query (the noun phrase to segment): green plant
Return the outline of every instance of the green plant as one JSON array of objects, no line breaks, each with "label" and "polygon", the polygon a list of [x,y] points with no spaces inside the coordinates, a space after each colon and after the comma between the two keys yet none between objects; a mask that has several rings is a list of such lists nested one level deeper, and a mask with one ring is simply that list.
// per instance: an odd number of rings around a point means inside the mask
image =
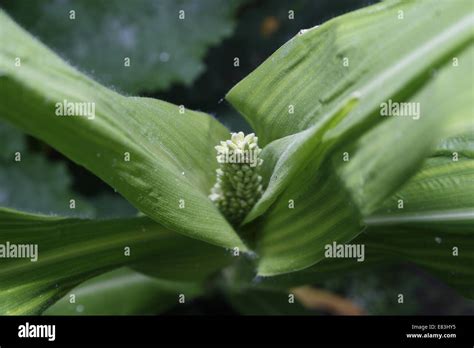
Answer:
[{"label": "green plant", "polygon": [[[116,297],[125,289],[130,293],[120,314],[142,313],[153,305],[157,312],[178,301],[176,293],[195,298],[207,290],[205,284],[217,285],[231,296],[269,291],[286,300],[288,289],[339,274],[407,260],[425,268],[468,297],[473,298],[474,226],[474,145],[472,64],[473,60],[473,18],[470,1],[391,1],[378,4],[334,19],[321,26],[300,32],[227,94],[226,98],[249,122],[260,140],[262,164],[250,178],[253,190],[240,191],[230,181],[241,169],[224,164],[217,176],[223,186],[215,188],[218,165],[214,147],[229,138],[229,131],[211,116],[154,99],[123,96],[96,83],[73,68],[15,24],[4,12],[0,12],[0,116],[29,134],[43,140],[108,183],[145,215],[127,219],[91,220],[32,214],[0,208],[0,243],[39,245],[38,262],[15,258],[0,258],[0,313],[7,314],[41,313],[84,281],[83,287],[75,290],[88,305],[80,308],[61,301],[45,313],[54,314],[72,310],[82,313],[112,313],[116,310],[96,302],[87,285]],[[354,259],[325,257],[326,246],[335,243],[364,245],[366,253],[362,263]],[[381,117],[381,103],[392,101],[421,104],[421,113],[412,117]],[[94,117],[59,117],[55,112],[57,103],[91,103],[96,107]],[[228,192],[237,197],[248,195],[243,211],[228,210],[222,195]],[[130,267],[90,279],[123,266]]]}]

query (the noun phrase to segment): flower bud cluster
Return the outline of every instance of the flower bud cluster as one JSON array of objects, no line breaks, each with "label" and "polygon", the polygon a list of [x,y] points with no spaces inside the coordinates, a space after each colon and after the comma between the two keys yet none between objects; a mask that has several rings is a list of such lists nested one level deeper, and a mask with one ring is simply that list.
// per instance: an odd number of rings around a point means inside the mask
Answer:
[{"label": "flower bud cluster", "polygon": [[232,224],[236,224],[240,223],[261,196],[263,191],[262,186],[262,178],[259,174],[259,168],[262,164],[263,160],[259,158],[261,150],[258,146],[258,138],[252,133],[245,136],[243,132],[231,133],[231,139],[226,141],[221,141],[220,145],[216,146],[217,154],[217,160],[220,164],[220,168],[216,170],[217,175],[217,179],[216,183],[211,190],[209,197],[224,215]]}]

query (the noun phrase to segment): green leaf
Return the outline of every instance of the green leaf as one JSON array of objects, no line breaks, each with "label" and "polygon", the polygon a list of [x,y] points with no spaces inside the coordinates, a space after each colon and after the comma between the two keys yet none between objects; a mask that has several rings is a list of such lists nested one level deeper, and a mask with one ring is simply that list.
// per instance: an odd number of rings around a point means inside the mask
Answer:
[{"label": "green leaf", "polygon": [[[174,105],[157,100],[145,98],[125,97],[105,88],[84,76],[66,64],[7,17],[4,12],[0,12],[0,91],[2,98],[0,105],[0,115],[26,132],[46,142],[74,161],[88,169],[116,189],[141,211],[172,230],[224,247],[239,247],[243,252],[246,247],[232,228],[214,206],[207,196],[214,181],[214,171],[217,166],[213,146],[227,136],[227,130],[209,115],[180,108]],[[95,104],[95,117],[67,116],[56,116],[56,104],[64,101]],[[17,56],[21,61],[21,66],[15,66]]]},{"label": "green leaf", "polygon": [[248,223],[264,213],[274,202],[281,193],[302,170],[308,161],[312,161],[313,170],[316,170],[323,160],[326,153],[335,145],[335,141],[324,142],[322,138],[325,132],[333,127],[345,117],[354,107],[357,102],[357,98],[353,98],[337,108],[331,114],[324,123],[319,126],[315,126],[296,134],[279,139],[269,144],[263,151],[261,155],[264,161],[264,166],[263,173],[269,179],[264,194],[247,216],[243,223]]},{"label": "green leaf", "polygon": [[[473,104],[469,62],[473,61],[472,20],[467,2],[403,2],[389,1],[338,18],[301,34],[287,43],[255,71],[230,91],[227,98],[250,122],[268,145],[262,154],[267,166],[264,172],[271,175],[265,193],[246,218],[245,223],[255,222],[256,251],[260,255],[258,273],[267,276],[304,269],[322,260],[324,245],[331,242],[346,243],[356,237],[365,227],[361,218],[370,214],[416,172],[437,141],[462,126],[471,124]],[[421,106],[421,117],[383,117],[380,104],[391,101],[417,103]],[[389,38],[380,36],[381,27],[390,34]],[[403,25],[398,17],[400,9],[405,13]],[[344,66],[343,57],[350,57],[349,67]],[[455,67],[452,60],[454,54],[461,64]],[[440,22],[431,21],[435,13]],[[353,45],[354,37],[359,38],[358,45]],[[291,114],[290,106],[298,110]]]},{"label": "green leaf", "polygon": [[379,210],[365,220],[389,224],[393,221],[400,222],[405,219],[413,222],[419,219],[419,223],[434,221],[440,218],[449,220],[450,213],[468,211],[474,207],[474,159],[461,158],[457,161],[444,157],[432,157],[427,160],[422,169],[412,178],[394,195],[383,203]]},{"label": "green leaf", "polygon": [[[426,84],[405,101],[419,104],[421,112],[419,119],[396,117],[383,122],[367,132],[354,143],[355,150],[347,149],[351,156],[350,160],[345,164],[340,161],[339,174],[350,191],[354,200],[360,208],[364,215],[374,212],[382,202],[408,179],[420,167],[422,160],[430,154],[437,141],[451,134],[452,129],[461,125],[472,128],[472,111],[474,107],[474,102],[472,98],[473,84],[472,80],[464,77],[471,69],[467,62],[474,60],[474,44],[456,54],[465,64],[459,67],[453,67],[451,61],[439,68]],[[449,114],[449,118],[444,117]]]},{"label": "green leaf", "polygon": [[[77,0],[32,2],[21,0],[5,3],[5,10],[28,30],[69,61],[107,85],[113,85],[121,90],[131,93],[146,91],[164,90],[177,83],[189,85],[206,69],[203,59],[209,48],[232,34],[234,26],[233,16],[241,1],[205,0],[169,0],[154,2],[143,0],[127,1],[111,0]],[[130,67],[124,66],[124,60],[127,56],[130,60]],[[180,10],[184,11],[185,21],[179,18]],[[75,18],[70,20],[70,10],[74,10]]]},{"label": "green leaf", "polygon": [[[452,215],[447,219],[433,219],[430,225],[422,217],[417,221],[409,223],[400,219],[400,223],[393,221],[388,225],[379,226],[374,223],[361,235],[350,243],[353,244],[363,244],[365,248],[365,262],[358,262],[354,259],[325,259],[313,266],[297,272],[262,278],[256,286],[264,288],[287,288],[300,285],[311,284],[333,278],[340,277],[349,272],[366,271],[390,264],[395,264],[406,261],[419,266],[446,283],[468,298],[474,299],[474,271],[472,267],[474,260],[474,245],[472,235],[474,219],[471,208],[471,213]],[[454,247],[458,247],[458,256],[453,255]]]},{"label": "green leaf", "polygon": [[[430,123],[436,124],[435,116],[429,115],[430,108],[436,109],[437,104],[428,99],[430,92],[436,101],[446,101],[443,108],[457,108],[450,123],[457,123],[469,116],[471,82],[468,77],[471,38],[470,31],[471,18],[467,16],[460,18],[466,12],[467,2],[460,1],[455,3],[442,2],[431,6],[429,1],[417,3],[389,1],[337,18],[294,38],[277,51],[255,71],[233,88],[226,97],[248,120],[265,143],[278,139],[288,144],[286,149],[277,149],[281,154],[269,156],[279,158],[265,194],[247,218],[247,223],[262,214],[271,204],[286,185],[283,181],[293,180],[291,173],[296,173],[304,161],[315,160],[320,161],[334,146],[350,142],[359,137],[371,127],[382,122],[385,118],[380,116],[380,103],[391,99],[404,101],[416,97],[418,103],[427,102],[422,113],[429,121],[418,122],[426,130]],[[462,84],[457,105],[443,94],[457,78]],[[345,55],[359,57],[346,68],[339,56],[339,45],[348,51]],[[440,20],[444,25],[434,24],[427,12],[441,12],[436,6],[444,7]],[[411,24],[400,29],[399,11],[404,11],[405,16],[422,18],[416,20],[404,19]],[[379,26],[386,28],[388,24],[394,35],[389,40],[381,39]],[[354,34],[355,25],[363,42],[354,47],[349,41]],[[436,137],[436,132],[431,132],[417,155],[421,154]],[[393,178],[400,181],[410,175],[410,171],[400,165],[397,172],[404,172],[404,176]],[[393,187],[388,185],[374,201],[382,199]],[[459,68],[453,66],[451,60],[454,55],[462,62]],[[283,165],[290,150],[293,158],[291,165]],[[430,84],[434,76],[436,85],[422,92],[423,87]],[[402,120],[392,120],[391,126],[402,125]],[[444,66],[445,73],[438,77],[439,66]],[[281,140],[286,134],[293,134],[293,139]],[[377,147],[368,145],[366,151],[375,151]],[[279,133],[273,136],[265,136],[269,131]],[[330,89],[333,96],[322,97]],[[290,113],[289,106],[296,106],[294,113]],[[382,159],[372,164],[383,166]],[[396,141],[396,134],[392,134],[392,141]],[[425,26],[419,25],[423,21],[427,22]],[[406,45],[400,48],[400,41]],[[360,56],[362,50],[368,53]],[[421,135],[422,130],[413,134]],[[451,90],[448,95],[456,92]]]},{"label": "green leaf", "polygon": [[276,201],[268,212],[255,222],[256,228],[256,250],[259,256],[258,271],[259,275],[266,276],[301,270],[321,260],[324,256],[324,246],[335,241],[341,243],[350,242],[362,229],[362,219],[356,207],[347,197],[347,193],[336,176],[329,171],[324,164],[320,170],[314,163],[310,162],[302,171],[295,181],[291,182],[285,191]]},{"label": "green leaf", "polygon": [[[410,96],[418,84],[430,78],[432,70],[437,68],[439,64],[451,59],[472,41],[472,5],[469,0],[449,1],[422,0],[418,1],[403,1],[391,0],[370,6],[333,19],[319,26],[301,32],[285,44],[227,94],[226,98],[249,122],[259,136],[259,141],[265,145],[275,140],[325,122],[335,108],[357,95],[361,102],[330,136],[336,136],[355,127],[361,127],[364,123],[377,121],[375,117],[367,118],[368,114],[378,109],[380,102],[394,96]],[[470,62],[460,60],[462,66]],[[402,10],[404,19],[399,19]],[[348,57],[348,65],[343,63]]]},{"label": "green leaf", "polygon": [[[166,281],[148,277],[144,275],[126,268],[121,268],[88,280],[72,290],[65,296],[45,311],[42,315],[151,315],[160,313],[178,304],[179,294],[185,294],[187,301],[201,293],[203,289],[198,284]],[[74,304],[70,300],[72,295],[74,295]]]},{"label": "green leaf", "polygon": [[[0,258],[0,314],[24,314],[39,313],[80,283],[94,276],[124,265],[132,265],[146,260],[152,263],[156,273],[164,280],[195,282],[201,282],[214,272],[227,264],[231,257],[224,249],[170,232],[150,219],[143,217],[139,218],[95,221],[27,214],[6,209],[0,209],[0,245],[16,245],[20,244],[37,245],[39,258],[33,263],[30,258]],[[203,260],[209,267],[204,267]]]},{"label": "green leaf", "polygon": [[[469,298],[474,298],[474,271],[472,267],[474,255],[473,229],[474,223],[474,158],[461,158],[454,162],[451,157],[438,156],[427,160],[420,171],[414,176],[392,197],[387,200],[377,212],[364,219],[368,227],[360,236],[353,240],[350,244],[364,244],[366,254],[364,262],[358,262],[354,259],[325,259],[313,266],[302,271],[275,277],[263,278],[263,283],[259,286],[268,287],[302,285],[361,269],[368,269],[389,263],[409,261],[420,266],[444,281]],[[443,148],[448,144],[458,144],[450,150],[468,149],[470,143],[460,139],[469,139],[469,136],[460,135],[442,141],[437,148]],[[453,247],[458,247],[458,256],[454,255]],[[399,208],[399,199],[403,200],[403,208]]]},{"label": "green leaf", "polygon": [[474,159],[474,124],[472,124],[470,128],[465,126],[460,134],[444,139],[436,147],[434,155],[439,156],[445,156],[453,158],[454,152],[460,157],[465,157],[469,158]]}]

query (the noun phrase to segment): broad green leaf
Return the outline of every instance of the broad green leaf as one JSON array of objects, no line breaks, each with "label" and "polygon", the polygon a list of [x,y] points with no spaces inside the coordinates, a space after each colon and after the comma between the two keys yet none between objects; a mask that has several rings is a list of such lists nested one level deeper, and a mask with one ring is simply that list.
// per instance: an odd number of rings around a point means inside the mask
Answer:
[{"label": "broad green leaf", "polygon": [[[214,146],[228,135],[227,130],[209,115],[184,109],[174,105],[157,100],[145,98],[125,97],[103,87],[73,69],[14,23],[4,12],[0,12],[0,91],[2,98],[0,105],[0,116],[15,124],[24,131],[46,142],[74,161],[88,169],[116,189],[139,209],[168,228],[188,236],[226,247],[239,247],[242,251],[247,249],[236,233],[214,206],[207,196],[214,181],[216,163]],[[56,116],[56,104],[64,101],[95,104],[95,114],[88,117]]]},{"label": "broad green leaf", "polygon": [[[18,0],[5,2],[5,10],[18,22],[62,56],[107,85],[113,85],[121,90],[131,93],[147,91],[164,90],[177,83],[189,85],[206,69],[203,59],[209,47],[218,43],[233,32],[234,23],[233,16],[241,1],[235,0],[170,0],[158,1],[139,0],[131,1],[109,0],[68,0],[59,2],[50,0],[37,2]],[[125,58],[130,58],[129,66],[125,66]],[[180,19],[180,11],[184,11],[184,19]],[[74,10],[74,20],[69,17]]]},{"label": "broad green leaf", "polygon": [[423,159],[432,152],[436,141],[450,135],[452,126],[461,124],[472,129],[473,124],[474,94],[474,80],[465,77],[473,67],[469,62],[474,62],[474,44],[456,54],[464,64],[455,68],[450,61],[441,67],[432,75],[427,83],[409,98],[407,102],[418,103],[420,110],[420,119],[394,117],[378,125],[366,133],[354,143],[355,155],[351,147],[347,150],[351,156],[349,161],[345,164],[340,165],[339,174],[351,193],[354,200],[365,216],[374,212],[382,202],[408,179],[419,167]]},{"label": "broad green leaf", "polygon": [[95,221],[27,214],[6,209],[0,209],[0,244],[5,246],[23,244],[38,245],[37,261],[31,261],[32,258],[0,258],[0,314],[26,314],[39,313],[74,287],[87,279],[118,267],[135,264],[146,260],[154,265],[155,272],[163,280],[194,282],[201,282],[211,274],[227,264],[231,256],[223,249],[169,231],[148,218],[142,217],[138,218]]},{"label": "broad green leaf", "polygon": [[474,211],[474,159],[459,158],[457,162],[448,157],[432,157],[426,161],[421,171],[416,174],[413,178],[381,206],[378,211],[365,220],[390,224],[390,221],[400,222],[404,219],[414,222],[418,219],[420,223],[425,222],[435,221],[439,218],[449,220],[449,215],[458,211],[462,216],[462,212]]},{"label": "broad green leaf", "polygon": [[[303,269],[316,263],[324,257],[324,246],[332,242],[345,243],[356,237],[364,228],[360,218],[374,211],[380,203],[406,181],[430,152],[434,142],[444,131],[443,118],[446,113],[451,112],[451,120],[461,119],[469,125],[471,116],[470,101],[472,82],[460,78],[463,74],[467,74],[469,67],[454,69],[448,65],[440,70],[421,91],[413,96],[409,101],[418,102],[426,108],[422,118],[416,120],[400,118],[393,118],[381,123],[366,133],[352,145],[348,145],[332,152],[333,162],[319,165],[318,153],[306,157],[310,162],[306,168],[295,174],[284,192],[275,201],[270,209],[257,222],[259,229],[257,236],[257,252],[261,257],[259,264],[259,275],[271,275]],[[266,194],[275,198],[278,194],[270,180]],[[294,161],[302,159],[294,157],[285,161],[283,167],[295,166]],[[261,214],[267,206],[259,202],[254,210]],[[461,58],[472,59],[472,49],[468,49]],[[459,80],[460,91],[453,91],[452,87]],[[311,130],[310,129],[289,137],[296,138]],[[432,96],[440,101],[434,105],[431,101]],[[346,152],[349,157],[347,162],[343,161]],[[275,170],[273,175],[281,175]],[[473,195],[474,190],[466,191]],[[285,138],[276,142],[285,142]],[[337,168],[338,179],[334,168]]]},{"label": "broad green leaf", "polygon": [[[204,290],[198,284],[166,281],[148,277],[144,275],[126,268],[121,268],[88,280],[72,290],[65,296],[45,311],[42,315],[151,315],[160,313],[178,304],[179,294],[184,294],[187,301],[200,294]],[[71,295],[74,295],[74,303],[71,303]]]},{"label": "broad green leaf", "polygon": [[[430,78],[431,73],[439,64],[455,57],[472,39],[472,4],[470,0],[447,1],[419,0],[400,1],[392,0],[370,6],[333,19],[319,26],[301,32],[285,44],[227,94],[226,99],[244,115],[258,135],[261,143],[265,145],[272,141],[324,122],[332,110],[357,94],[360,99],[358,106],[331,135],[335,136],[352,128],[374,120],[367,119],[368,114],[378,109],[380,103],[395,95],[401,97],[412,94],[418,83]],[[471,63],[460,60],[460,65]]]},{"label": "broad green leaf", "polygon": [[[394,196],[387,200],[377,212],[365,219],[368,229],[349,243],[365,245],[365,262],[358,262],[354,259],[325,259],[311,267],[302,271],[274,277],[263,278],[263,287],[274,287],[303,285],[356,270],[368,269],[389,263],[408,261],[420,266],[452,286],[467,297],[474,298],[474,270],[472,266],[474,255],[473,230],[474,220],[474,160],[470,158],[461,158],[454,162],[450,156],[429,158],[420,171],[407,182]],[[460,140],[470,138],[462,135],[442,141],[438,147],[443,147],[447,144],[458,144],[451,149],[457,151],[468,148],[467,143]],[[458,247],[458,256],[453,255],[453,247]],[[403,200],[403,208],[399,208],[399,199]]]},{"label": "broad green leaf", "polygon": [[329,149],[335,145],[335,141],[323,142],[322,137],[325,132],[333,127],[345,117],[354,107],[358,99],[354,97],[346,103],[338,107],[325,122],[296,134],[279,139],[268,145],[263,151],[261,156],[264,160],[264,168],[263,173],[267,177],[271,174],[267,184],[266,190],[261,198],[249,213],[244,221],[244,224],[253,220],[265,212],[282,192],[291,182],[307,163],[308,161],[312,162],[313,170],[317,169]]},{"label": "broad green leaf", "polygon": [[301,172],[300,176],[290,184],[269,210],[259,219],[254,223],[258,226],[256,234],[256,250],[259,256],[258,271],[259,275],[268,276],[300,270],[312,265],[324,257],[324,246],[335,241],[341,243],[350,242],[362,229],[362,219],[355,205],[347,199],[348,195],[336,176],[327,169],[328,165],[324,164],[322,169],[318,169],[317,164],[310,162]]},{"label": "broad green leaf", "polygon": [[465,127],[461,133],[445,139],[438,144],[437,144],[434,155],[439,156],[446,156],[455,159],[456,153],[458,158],[465,157],[472,159],[474,159],[474,121],[472,121],[471,127]]},{"label": "broad green leaf", "polygon": [[[363,222],[362,215],[357,212],[364,209],[366,202],[351,200],[348,192],[331,170],[331,164],[324,164],[318,169],[314,169],[315,165],[313,161],[297,176],[298,180],[291,183],[268,212],[256,221],[256,249],[260,257],[258,269],[260,275],[268,276],[302,269],[324,259],[324,247],[334,241],[338,243],[347,243],[359,234],[370,219]],[[421,221],[425,223],[438,220],[437,215],[442,219],[469,211],[474,211],[474,169],[472,160],[460,158],[457,162],[445,157],[435,157],[427,161],[422,170],[411,180],[391,199],[384,204],[389,211],[396,211],[401,198],[409,210],[402,210],[405,216],[411,209],[416,214],[438,207],[443,209],[429,213]],[[380,178],[380,191],[398,186],[397,177],[390,179],[391,171],[398,171],[390,163],[385,161],[387,157],[404,166],[406,170],[416,168],[417,160],[411,160],[411,168],[407,164],[410,156],[404,155],[405,146],[397,146],[397,135],[391,137],[389,126],[384,129],[376,128],[381,133],[369,132],[375,143],[368,142],[366,149],[374,156],[366,156],[357,169],[347,170],[353,163],[349,161],[345,168],[346,180],[361,175],[371,175],[369,182],[373,184],[380,172],[387,174]],[[426,133],[434,130],[430,127],[411,126],[406,123],[397,125],[397,129],[403,130],[406,138],[414,136],[421,128],[424,140],[430,136]],[[382,139],[389,144],[386,151],[380,151],[386,155],[377,160],[378,152],[370,151],[372,144],[379,150],[385,145],[376,145],[376,139]],[[424,154],[423,147],[411,149],[411,155],[416,154],[421,158]],[[380,218],[399,223],[398,218],[393,214]],[[373,163],[379,167],[374,171],[366,171]],[[372,192],[367,198],[377,197],[378,192]],[[392,119],[381,125],[392,126]],[[439,115],[443,115],[443,108],[439,104]],[[391,157],[392,152],[398,154],[400,158]],[[367,185],[358,186],[353,186],[367,189]],[[359,193],[356,197],[360,200],[363,195]],[[468,146],[460,143],[461,149]],[[472,229],[473,221],[468,221]],[[357,166],[357,153],[354,162]],[[460,101],[453,97],[453,102]],[[390,145],[392,139],[396,142]],[[343,163],[342,158],[337,159]]]},{"label": "broad green leaf", "polygon": [[[470,6],[466,1],[444,2],[431,6],[430,1],[418,2],[403,2],[389,1],[337,18],[294,38],[282,47],[263,64],[229,92],[227,99],[248,119],[265,143],[293,133],[293,140],[286,140],[288,149],[270,157],[279,157],[265,194],[247,218],[246,223],[262,214],[292,178],[289,174],[298,172],[302,162],[313,160],[320,161],[333,146],[351,142],[370,128],[386,119],[380,115],[380,104],[389,100],[407,101],[415,97],[421,100],[411,100],[422,104],[423,122],[418,122],[425,130],[439,118],[429,114],[430,109],[436,109],[437,103],[448,99],[443,106],[456,108],[450,123],[463,123],[472,107],[472,81],[468,78],[472,59],[472,18],[469,11],[462,11]],[[401,165],[393,176],[393,185],[411,175],[409,168],[437,136],[434,130],[406,166]],[[454,95],[460,104],[451,103],[444,91],[454,82],[459,83],[460,96]],[[359,57],[346,68],[338,57],[343,46],[348,51],[347,56]],[[400,29],[399,11],[403,11],[410,17],[421,17],[416,20],[404,19],[411,24]],[[388,27],[395,32],[389,41],[379,35],[379,26]],[[441,12],[436,6],[444,7],[440,21],[434,24],[427,12]],[[388,184],[373,201],[380,200],[394,188]],[[285,155],[289,152],[298,154],[291,164],[284,165]],[[355,47],[351,42],[354,34],[362,41]],[[419,91],[431,83],[434,77],[436,85],[424,91]],[[452,65],[453,55],[461,63],[459,67]],[[438,77],[439,66],[444,66],[445,73]],[[392,127],[404,121],[392,120]],[[331,98],[322,96],[329,91],[333,94]],[[265,136],[270,131],[279,133],[273,136]],[[383,161],[379,160],[372,164],[382,166]],[[429,96],[430,92],[437,102],[433,103]],[[371,210],[369,202],[364,202],[369,206],[360,208]],[[375,146],[364,152],[375,151]],[[400,172],[404,172],[404,176],[396,176]],[[421,135],[421,130],[412,134]],[[290,173],[286,167],[293,168]],[[367,54],[359,56],[366,50]],[[334,56],[338,59],[328,59]]]},{"label": "broad green leaf", "polygon": [[[467,2],[443,3],[433,6],[427,1],[417,3],[392,1],[347,15],[304,33],[287,43],[255,71],[230,91],[227,98],[242,113],[264,138],[264,142],[272,141],[261,155],[273,170],[265,193],[246,218],[247,223],[257,218],[256,250],[259,255],[259,274],[268,276],[303,269],[323,259],[323,248],[328,241],[349,242],[365,228],[361,218],[371,213],[418,169],[437,141],[461,126],[472,123],[472,81],[469,77],[473,58],[472,31],[473,18],[469,11]],[[383,117],[380,104],[391,100],[418,104],[422,110],[418,117]],[[435,25],[425,12],[439,11],[441,6],[440,22]],[[387,41],[378,34],[382,25],[394,34]],[[403,10],[410,25],[402,25],[396,14]],[[345,67],[340,55],[350,57],[350,65]],[[358,46],[352,46],[354,36],[361,38]],[[455,55],[461,64],[456,66],[451,58]],[[293,114],[291,107],[300,110]]]},{"label": "broad green leaf", "polygon": [[[411,225],[402,221],[398,227],[393,220],[389,226],[371,226],[360,236],[352,241],[351,244],[363,244],[365,248],[365,262],[358,262],[354,259],[326,259],[311,267],[298,272],[284,274],[272,277],[262,277],[260,283],[254,286],[273,289],[316,283],[335,277],[341,277],[348,272],[364,271],[387,265],[407,261],[421,267],[449,285],[468,298],[474,299],[474,272],[472,266],[474,259],[474,245],[472,235],[472,226],[474,218],[472,214],[462,216],[458,215],[455,220],[453,215],[447,220],[435,220],[431,225],[427,225],[425,220],[422,224]],[[453,255],[454,247],[458,248],[457,256]]]},{"label": "broad green leaf", "polygon": [[[472,265],[474,261],[474,157],[472,153],[472,135],[471,128],[467,128],[463,133],[443,140],[437,145],[435,154],[425,162],[421,170],[405,184],[372,215],[364,219],[368,226],[367,235],[362,235],[359,242],[366,243],[367,250],[383,255],[388,258],[393,257],[397,259],[407,260],[419,265],[443,280],[467,297],[474,298],[474,269]],[[452,152],[458,153],[457,157],[453,157]]]}]

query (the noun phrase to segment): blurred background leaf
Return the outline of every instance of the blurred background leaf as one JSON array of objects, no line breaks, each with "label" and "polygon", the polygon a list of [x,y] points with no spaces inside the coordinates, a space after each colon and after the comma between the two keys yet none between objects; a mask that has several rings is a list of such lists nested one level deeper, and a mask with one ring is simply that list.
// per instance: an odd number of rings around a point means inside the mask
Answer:
[{"label": "blurred background leaf", "polygon": [[26,136],[20,131],[13,126],[2,121],[0,121],[0,147],[2,150],[0,153],[0,159],[3,161],[13,160],[16,152],[23,152],[26,148]]},{"label": "blurred background leaf", "polygon": [[[5,2],[4,7],[18,22],[66,59],[102,83],[113,86],[122,91],[135,94],[144,91],[164,90],[175,84],[183,84],[188,86],[206,69],[202,61],[209,47],[216,44],[232,34],[234,26],[234,15],[239,6],[244,0],[171,0],[157,1],[139,0],[131,1],[109,0],[86,0],[42,1],[35,2],[21,0]],[[124,60],[127,56],[130,60],[130,67],[124,66]],[[183,11],[184,18],[180,19],[180,11]],[[70,11],[75,11],[73,20]]]},{"label": "blurred background leaf", "polygon": [[[352,301],[364,309],[370,315],[385,315],[389,313],[393,315],[411,315],[415,313],[422,313],[426,315],[466,315],[474,313],[474,301],[466,299],[450,288],[442,284],[431,276],[416,267],[404,264],[388,265],[375,270],[369,270],[349,273],[343,276],[333,277],[323,282],[318,282],[320,286],[330,290]],[[398,294],[403,294],[404,300],[402,304],[398,302]]]},{"label": "blurred background leaf", "polygon": [[[25,135],[15,128],[1,121],[0,126],[0,148],[5,149],[0,156],[0,206],[14,208],[25,211],[48,214],[52,213],[70,216],[79,216],[90,217],[94,215],[94,208],[83,199],[81,195],[72,191],[72,182],[64,162],[52,163],[40,154],[29,151]],[[75,200],[76,208],[71,210],[69,206],[71,198]]]},{"label": "blurred background leaf", "polygon": [[[89,199],[74,189],[74,179],[70,172],[66,161],[60,160],[53,160],[37,149],[39,143],[31,140],[16,128],[2,120],[0,124],[0,149],[4,150],[0,152],[0,206],[36,213],[83,217],[109,217],[132,216],[136,214],[136,209],[118,194],[111,192],[102,192],[95,197]],[[75,199],[75,209],[70,209],[70,199]]]}]

